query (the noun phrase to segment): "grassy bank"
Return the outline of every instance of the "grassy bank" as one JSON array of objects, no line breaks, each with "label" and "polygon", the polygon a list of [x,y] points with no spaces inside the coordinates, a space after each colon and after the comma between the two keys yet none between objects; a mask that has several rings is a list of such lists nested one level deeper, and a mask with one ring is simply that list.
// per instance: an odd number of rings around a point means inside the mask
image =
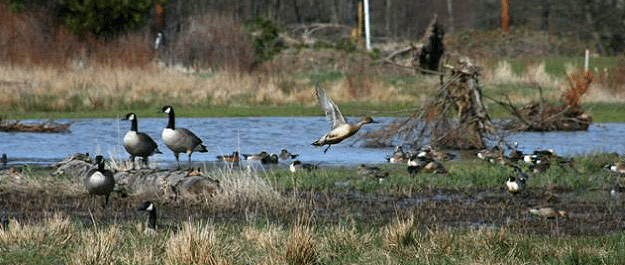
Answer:
[{"label": "grassy bank", "polygon": [[[618,160],[614,155],[576,157],[573,168],[552,167],[549,171],[530,176],[527,194],[512,196],[501,190],[502,183],[510,172],[497,165],[491,165],[481,161],[457,161],[445,162],[449,175],[420,174],[414,178],[407,175],[403,165],[382,165],[391,175],[383,182],[358,176],[354,168],[323,168],[315,172],[293,174],[284,170],[253,171],[232,169],[217,169],[205,171],[205,175],[219,180],[223,190],[214,195],[181,201],[173,201],[159,197],[146,198],[136,194],[124,199],[114,195],[108,208],[102,209],[88,197],[82,185],[66,178],[52,177],[46,169],[26,168],[20,173],[0,172],[0,200],[5,202],[12,220],[8,230],[0,230],[0,264],[43,264],[56,263],[79,264],[352,264],[476,263],[535,264],[615,264],[624,259],[621,205],[623,198],[610,198],[608,190],[621,182],[621,178],[602,170],[604,164]],[[136,211],[137,204],[148,199],[156,202],[159,215],[158,235],[148,236],[143,233],[146,216]],[[530,216],[526,209],[541,203],[559,207],[569,212],[569,219],[548,220]],[[348,186],[335,184],[348,181]]]},{"label": "grassy bank", "polygon": [[[277,106],[267,105],[227,106],[194,105],[190,106],[176,106],[176,116],[181,117],[247,117],[272,116],[276,117],[285,116],[320,116],[324,114],[316,103],[307,104],[297,103]],[[120,118],[127,113],[134,112],[141,117],[163,117],[163,115],[156,112],[163,106],[157,105],[147,107],[114,111],[95,110],[87,111],[55,111],[39,112],[7,111],[2,113],[2,118],[9,119],[67,119],[90,118]],[[408,102],[389,102],[382,103],[360,102],[346,102],[339,105],[344,116],[357,116],[370,115],[374,117],[401,117],[409,115],[410,111],[418,106]],[[584,103],[583,107],[587,109],[592,116],[594,122],[625,122],[625,116],[621,114],[625,107],[625,103],[599,102],[601,103]],[[496,119],[512,117],[503,107],[487,101],[487,108],[491,117]]]}]

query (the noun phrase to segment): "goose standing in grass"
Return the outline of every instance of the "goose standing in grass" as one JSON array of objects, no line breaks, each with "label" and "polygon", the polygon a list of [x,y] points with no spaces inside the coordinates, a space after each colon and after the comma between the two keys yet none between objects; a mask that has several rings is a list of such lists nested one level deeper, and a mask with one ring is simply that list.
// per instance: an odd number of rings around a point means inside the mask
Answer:
[{"label": "goose standing in grass", "polygon": [[95,162],[97,168],[90,170],[87,175],[84,181],[84,184],[88,191],[90,195],[96,195],[105,196],[105,207],[108,205],[109,197],[115,186],[115,180],[111,171],[105,169],[105,162],[103,156],[97,155]]},{"label": "goose standing in grass", "polygon": [[128,113],[122,120],[127,120],[131,121],[131,129],[125,135],[123,139],[123,145],[125,149],[130,155],[130,159],[132,163],[132,169],[136,168],[135,167],[135,157],[142,157],[144,165],[148,168],[148,157],[154,154],[158,153],[162,153],[158,148],[158,146],[154,140],[150,136],[145,133],[138,131],[138,122],[136,114],[132,113]]},{"label": "goose standing in grass", "polygon": [[141,211],[145,211],[149,214],[144,232],[146,234],[151,236],[152,235],[156,234],[156,230],[157,226],[156,227],[157,216],[155,204],[149,201],[145,201],[147,202],[142,203],[140,207],[136,210]]},{"label": "goose standing in grass", "polygon": [[321,87],[317,85],[315,89],[316,91],[316,95],[320,105],[331,125],[331,131],[328,132],[319,139],[313,142],[312,145],[319,146],[329,145],[325,150],[324,148],[324,154],[329,149],[331,145],[339,143],[345,139],[355,134],[364,124],[375,123],[371,117],[364,117],[357,123],[347,123],[336,104],[332,100]]},{"label": "goose standing in grass", "polygon": [[180,169],[179,157],[179,153],[187,153],[188,157],[189,167],[192,165],[191,156],[194,151],[201,152],[208,152],[207,148],[202,144],[202,140],[189,130],[185,128],[175,127],[175,115],[173,107],[168,105],[163,107],[160,112],[168,114],[168,122],[167,126],[162,133],[162,138],[164,142],[174,154],[179,167]]},{"label": "goose standing in grass", "polygon": [[605,165],[604,168],[614,173],[616,173],[620,175],[625,175],[625,164],[621,162],[617,162],[619,163],[609,164]]}]

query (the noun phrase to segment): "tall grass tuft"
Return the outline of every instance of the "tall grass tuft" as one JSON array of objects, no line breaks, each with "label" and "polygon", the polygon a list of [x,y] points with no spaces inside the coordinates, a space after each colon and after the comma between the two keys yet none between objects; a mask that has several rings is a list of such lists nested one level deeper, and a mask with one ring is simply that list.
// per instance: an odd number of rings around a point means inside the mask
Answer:
[{"label": "tall grass tuft", "polygon": [[189,265],[200,264],[208,264],[212,265],[221,264],[237,264],[237,255],[240,250],[234,246],[223,246],[217,242],[215,227],[211,225],[195,225],[187,221],[183,226],[181,231],[174,235],[168,240],[166,252],[165,264],[185,264]]},{"label": "tall grass tuft", "polygon": [[388,225],[383,229],[383,233],[382,237],[384,246],[389,252],[394,253],[402,253],[405,248],[410,247],[415,247],[417,244],[417,237],[414,225],[414,216],[412,216],[406,220],[402,220],[398,217],[393,223]]},{"label": "tall grass tuft", "polygon": [[123,238],[123,233],[117,225],[113,225],[105,229],[97,229],[84,231],[81,235],[80,240],[80,244],[81,248],[79,250],[72,252],[71,257],[72,264],[90,264],[94,265],[99,264],[105,265],[119,262],[121,252],[119,246],[120,242],[120,238]]},{"label": "tall grass tuft", "polygon": [[51,218],[46,219],[43,226],[25,224],[21,224],[15,220],[10,221],[9,230],[0,230],[0,242],[5,246],[11,246],[22,247],[32,245],[44,245],[48,244],[60,247],[68,245],[76,233],[74,227],[68,218],[59,214],[56,214]]},{"label": "tall grass tuft", "polygon": [[301,224],[299,220],[297,225],[296,223],[291,230],[286,243],[286,250],[284,258],[288,264],[317,264],[319,256],[317,245],[314,239],[314,232],[309,223]]}]

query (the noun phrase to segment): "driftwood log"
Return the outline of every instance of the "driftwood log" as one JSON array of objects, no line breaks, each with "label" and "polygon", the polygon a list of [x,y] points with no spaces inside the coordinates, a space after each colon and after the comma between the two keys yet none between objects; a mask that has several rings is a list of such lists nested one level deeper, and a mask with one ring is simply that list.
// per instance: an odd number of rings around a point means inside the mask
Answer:
[{"label": "driftwood log", "polygon": [[[159,197],[174,200],[191,197],[203,194],[211,194],[215,192],[219,189],[219,182],[206,177],[199,176],[193,172],[179,170],[175,171],[156,169],[140,169],[142,170],[120,171],[114,172],[114,177],[116,181],[115,191],[126,194],[149,197]],[[88,171],[96,167],[94,164],[79,158],[75,159],[70,158],[54,165],[56,169],[53,175],[59,176],[63,175],[72,177],[75,182],[82,184]]]},{"label": "driftwood log", "polygon": [[54,133],[68,133],[70,132],[69,128],[72,123],[59,123],[52,121],[46,121],[42,123],[38,124],[24,124],[19,121],[4,121],[0,119],[0,131],[5,132],[31,132]]}]

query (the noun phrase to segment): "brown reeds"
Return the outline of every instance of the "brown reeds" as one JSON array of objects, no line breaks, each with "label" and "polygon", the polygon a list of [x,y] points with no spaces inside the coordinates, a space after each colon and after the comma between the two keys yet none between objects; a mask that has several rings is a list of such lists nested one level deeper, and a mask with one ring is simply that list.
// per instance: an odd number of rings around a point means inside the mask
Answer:
[{"label": "brown reeds", "polygon": [[568,75],[569,88],[563,93],[563,99],[566,106],[573,107],[579,107],[580,101],[582,96],[587,93],[592,83],[595,79],[594,75],[592,71],[588,71],[580,70],[579,72]]}]

